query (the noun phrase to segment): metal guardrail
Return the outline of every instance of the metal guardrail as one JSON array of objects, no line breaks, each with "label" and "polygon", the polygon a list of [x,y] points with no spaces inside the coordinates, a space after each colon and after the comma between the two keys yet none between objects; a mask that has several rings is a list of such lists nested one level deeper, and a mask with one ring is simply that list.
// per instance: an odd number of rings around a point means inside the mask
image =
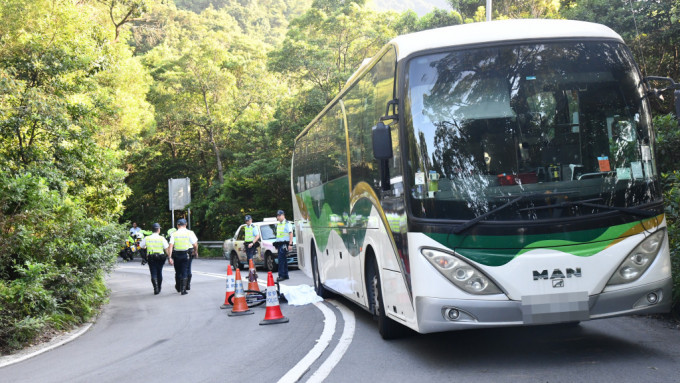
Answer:
[{"label": "metal guardrail", "polygon": [[209,248],[222,248],[223,246],[224,241],[198,241],[198,244],[201,246]]}]

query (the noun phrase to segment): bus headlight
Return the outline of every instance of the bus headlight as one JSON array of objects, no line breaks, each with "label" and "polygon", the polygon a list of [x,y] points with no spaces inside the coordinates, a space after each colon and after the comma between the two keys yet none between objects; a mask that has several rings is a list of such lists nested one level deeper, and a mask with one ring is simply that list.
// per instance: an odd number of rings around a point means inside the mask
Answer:
[{"label": "bus headlight", "polygon": [[666,229],[661,229],[648,237],[644,240],[629,253],[610,279],[607,285],[614,285],[632,282],[638,279],[650,266],[656,257],[665,238]]},{"label": "bus headlight", "polygon": [[447,253],[431,249],[421,249],[421,252],[425,257],[437,270],[458,287],[471,294],[481,295],[498,294],[502,291],[483,273],[459,258]]}]

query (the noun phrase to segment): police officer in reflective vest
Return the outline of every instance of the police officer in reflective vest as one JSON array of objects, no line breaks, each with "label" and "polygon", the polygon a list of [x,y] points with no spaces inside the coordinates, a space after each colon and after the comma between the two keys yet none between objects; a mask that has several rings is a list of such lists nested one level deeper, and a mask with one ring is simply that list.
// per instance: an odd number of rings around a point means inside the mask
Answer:
[{"label": "police officer in reflective vest", "polygon": [[166,236],[166,240],[167,238],[169,241],[170,236],[176,231],[177,231],[177,229],[173,227],[173,228],[168,229]]},{"label": "police officer in reflective vest", "polygon": [[188,264],[191,257],[191,249],[193,249],[193,254],[198,258],[198,240],[194,233],[186,228],[187,223],[185,219],[179,219],[177,223],[178,230],[172,233],[169,243],[169,250],[171,254],[169,262],[175,269],[176,290],[183,295],[187,295],[188,271]]},{"label": "police officer in reflective vest", "polygon": [[246,214],[245,219],[246,226],[244,228],[244,246],[248,261],[250,261],[253,257],[259,244],[260,235],[258,229],[252,222],[252,217]]},{"label": "police officer in reflective vest", "polygon": [[161,226],[157,223],[153,223],[152,228],[153,233],[149,236],[147,236],[140,242],[140,247],[146,248],[147,255],[147,259],[151,275],[151,280],[154,290],[154,295],[160,294],[162,282],[162,272],[167,256],[167,251],[169,245],[166,239],[160,235]]},{"label": "police officer in reflective vest", "polygon": [[282,209],[277,211],[276,237],[274,244],[278,250],[278,276],[277,281],[281,281],[289,279],[288,272],[287,255],[289,250],[292,249],[293,241],[293,230],[292,226],[285,218],[285,213]]}]

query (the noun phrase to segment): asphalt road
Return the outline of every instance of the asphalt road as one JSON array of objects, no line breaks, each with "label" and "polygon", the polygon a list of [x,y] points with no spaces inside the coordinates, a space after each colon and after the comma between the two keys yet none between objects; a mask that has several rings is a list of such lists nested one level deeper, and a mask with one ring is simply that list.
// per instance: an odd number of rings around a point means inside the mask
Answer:
[{"label": "asphalt road", "polygon": [[[172,268],[166,265],[164,289],[160,295],[153,296],[148,270],[137,262],[123,264],[110,276],[111,300],[90,330],[72,342],[24,361],[0,369],[0,382],[291,382],[401,382],[422,381],[477,382],[680,382],[680,329],[667,322],[645,317],[628,317],[586,322],[577,327],[549,326],[477,330],[439,334],[413,335],[394,341],[382,341],[370,315],[342,299],[301,306],[281,305],[282,313],[291,320],[285,324],[259,326],[265,311],[264,307],[253,308],[255,314],[241,317],[228,317],[228,310],[219,309],[224,300],[226,260],[196,260],[192,288],[188,295],[182,297],[174,291]],[[311,280],[295,269],[286,285],[311,284]],[[260,279],[265,280],[266,272],[259,271]]]}]

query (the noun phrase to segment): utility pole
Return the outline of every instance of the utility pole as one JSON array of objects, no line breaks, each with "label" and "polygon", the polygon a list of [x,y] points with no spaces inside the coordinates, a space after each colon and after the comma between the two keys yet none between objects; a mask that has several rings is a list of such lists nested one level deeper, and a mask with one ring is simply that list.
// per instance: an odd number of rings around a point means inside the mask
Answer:
[{"label": "utility pole", "polygon": [[492,0],[486,0],[486,21],[491,21],[492,15]]}]

